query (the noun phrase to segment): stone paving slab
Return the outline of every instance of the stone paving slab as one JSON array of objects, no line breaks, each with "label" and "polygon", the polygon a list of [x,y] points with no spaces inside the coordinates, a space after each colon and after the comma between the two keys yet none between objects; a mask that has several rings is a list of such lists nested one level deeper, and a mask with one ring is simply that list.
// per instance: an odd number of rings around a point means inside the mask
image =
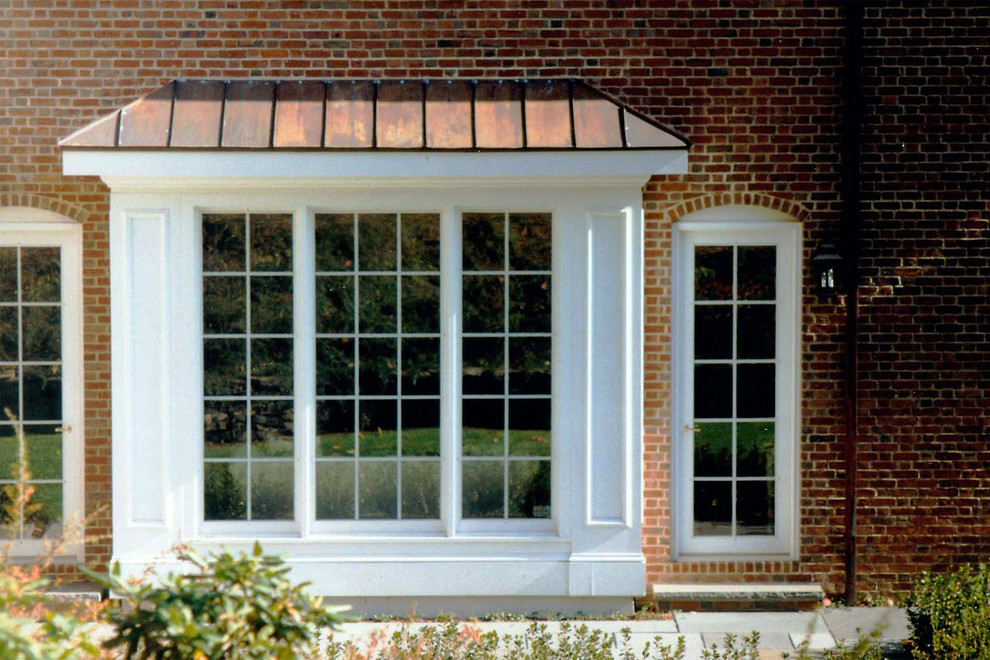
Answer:
[{"label": "stone paving slab", "polygon": [[694,632],[731,633],[744,634],[755,631],[763,635],[767,633],[816,632],[829,633],[828,628],[818,612],[743,612],[737,613],[715,612],[679,612],[674,614],[679,632]]},{"label": "stone paving slab", "polygon": [[[788,633],[782,632],[765,632],[767,633],[760,633],[757,649],[779,650],[784,649],[789,650],[793,647]],[[735,640],[735,647],[738,648],[742,646],[742,633],[730,633],[720,632],[718,633],[702,633],[702,637],[706,648],[711,650],[716,644],[719,649],[724,649],[726,638],[731,634]]]},{"label": "stone paving slab", "polygon": [[884,642],[899,642],[910,638],[911,634],[906,611],[895,607],[837,607],[824,610],[822,615],[829,630],[837,641],[857,639],[856,628],[860,629],[863,635],[869,635],[872,630],[880,629]]},{"label": "stone paving slab", "polygon": [[831,634],[827,632],[818,632],[814,633],[789,633],[790,640],[794,648],[798,648],[802,643],[808,642],[808,651],[822,651],[836,648],[835,640]]},{"label": "stone paving slab", "polygon": [[630,634],[629,650],[639,653],[648,641],[654,649],[654,641],[658,636],[660,644],[668,646],[672,649],[676,648],[679,638],[683,638],[685,643],[685,660],[699,660],[703,657],[704,645],[701,634],[660,633],[656,634],[640,632]]}]

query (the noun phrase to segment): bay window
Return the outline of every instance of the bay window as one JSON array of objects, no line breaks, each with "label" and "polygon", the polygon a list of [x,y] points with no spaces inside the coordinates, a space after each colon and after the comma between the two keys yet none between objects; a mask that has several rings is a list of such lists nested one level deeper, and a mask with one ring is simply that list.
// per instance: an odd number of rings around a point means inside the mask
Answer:
[{"label": "bay window", "polygon": [[[361,523],[354,530],[443,532],[441,501],[453,502],[452,513],[465,530],[485,530],[487,521],[499,520],[511,530],[515,520],[551,518],[552,302],[553,214],[544,212],[461,212],[444,219],[458,229],[443,242],[440,212],[314,212],[300,213],[200,212],[202,297],[203,423],[202,520],[216,533],[243,531],[292,533],[305,526],[315,532],[339,530],[345,521]],[[310,255],[292,250],[296,232],[314,247]],[[311,342],[312,361],[294,358],[302,341]],[[441,307],[454,319],[453,332],[441,333]],[[455,471],[444,479],[440,465],[449,456]],[[296,480],[296,469],[308,471],[312,479]],[[549,529],[520,523],[519,530]],[[456,258],[441,261],[441,254],[448,251]],[[443,395],[441,382],[452,384]]]}]

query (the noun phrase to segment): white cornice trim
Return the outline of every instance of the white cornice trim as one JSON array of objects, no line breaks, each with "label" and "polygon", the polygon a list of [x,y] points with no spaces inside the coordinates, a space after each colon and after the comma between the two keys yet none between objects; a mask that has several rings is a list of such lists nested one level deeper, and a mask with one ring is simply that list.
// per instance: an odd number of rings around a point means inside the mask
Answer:
[{"label": "white cornice trim", "polygon": [[70,176],[97,175],[114,191],[160,189],[206,190],[256,186],[262,182],[266,187],[357,186],[401,185],[406,186],[529,186],[644,185],[652,175],[687,174],[687,150],[624,151],[455,153],[391,152],[203,152],[68,150],[63,152],[63,173]]}]

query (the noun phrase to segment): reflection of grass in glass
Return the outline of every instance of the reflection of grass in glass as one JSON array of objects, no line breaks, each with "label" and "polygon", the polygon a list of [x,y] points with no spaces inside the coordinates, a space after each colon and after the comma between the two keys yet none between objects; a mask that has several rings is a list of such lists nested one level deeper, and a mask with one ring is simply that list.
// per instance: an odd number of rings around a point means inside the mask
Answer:
[{"label": "reflection of grass in glass", "polygon": [[[544,430],[511,429],[509,435],[513,456],[550,456],[550,431]],[[440,430],[434,427],[424,429],[404,429],[402,435],[403,456],[439,456],[438,439]],[[318,456],[331,456],[354,455],[353,438],[352,433],[338,433],[317,435]],[[478,445],[491,441],[493,437],[503,435],[500,431],[488,429],[464,428],[462,432],[464,446]],[[378,436],[376,445],[393,445],[398,432],[382,430],[364,433]]]},{"label": "reflection of grass in glass", "polygon": [[[27,437],[27,461],[25,465],[28,477],[27,484],[34,491],[25,510],[25,523],[33,523],[37,526],[33,533],[37,536],[43,533],[50,524],[62,521],[62,484],[39,484],[31,479],[49,478],[57,478],[62,472],[62,440],[60,434],[32,435]],[[5,482],[0,490],[2,524],[13,523],[13,518],[9,515],[8,508],[12,505],[17,486],[14,482],[18,480],[20,471],[20,453],[16,436],[0,438],[0,476]]]},{"label": "reflection of grass in glass", "polygon": [[[294,449],[294,444],[292,440],[284,439],[275,439],[262,442],[256,442],[251,445],[251,457],[278,458],[292,457]],[[246,454],[246,445],[242,443],[218,443],[204,442],[204,456],[208,458],[244,458]]]}]

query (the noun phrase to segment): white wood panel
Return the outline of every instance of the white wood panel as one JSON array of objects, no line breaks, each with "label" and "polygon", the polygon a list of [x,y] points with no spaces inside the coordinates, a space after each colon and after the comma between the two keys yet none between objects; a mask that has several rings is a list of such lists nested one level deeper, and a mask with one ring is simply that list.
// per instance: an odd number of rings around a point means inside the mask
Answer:
[{"label": "white wood panel", "polygon": [[628,257],[626,248],[628,227],[624,213],[591,213],[588,218],[589,236],[588,290],[589,294],[589,343],[587,355],[590,362],[588,444],[588,524],[607,524],[624,525],[626,521],[626,482],[624,471],[628,406],[626,385],[628,344],[626,321],[627,275],[625,265]]},{"label": "white wood panel", "polygon": [[129,264],[129,313],[131,338],[130,383],[132,412],[129,426],[130,522],[134,524],[164,524],[166,467],[166,449],[168,441],[168,374],[169,362],[167,317],[169,305],[167,290],[167,245],[168,213],[164,211],[155,213],[128,214],[127,220]]}]

